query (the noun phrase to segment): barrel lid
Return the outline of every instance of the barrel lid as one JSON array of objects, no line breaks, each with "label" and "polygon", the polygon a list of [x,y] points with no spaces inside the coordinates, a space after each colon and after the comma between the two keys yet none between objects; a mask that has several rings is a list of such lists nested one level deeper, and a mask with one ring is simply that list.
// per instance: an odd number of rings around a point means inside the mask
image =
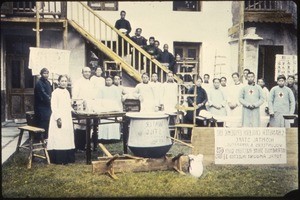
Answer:
[{"label": "barrel lid", "polygon": [[145,119],[149,118],[147,119],[160,118],[166,118],[169,116],[163,112],[127,112],[126,115],[127,117],[132,118],[141,118]]}]

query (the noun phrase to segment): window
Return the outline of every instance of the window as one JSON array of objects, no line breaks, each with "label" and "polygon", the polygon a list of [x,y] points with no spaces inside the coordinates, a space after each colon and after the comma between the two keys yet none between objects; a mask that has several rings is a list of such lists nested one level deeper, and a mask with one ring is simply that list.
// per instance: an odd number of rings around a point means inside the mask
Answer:
[{"label": "window", "polygon": [[118,9],[118,2],[116,1],[88,1],[88,6],[95,10],[102,10],[113,11],[117,11]]},{"label": "window", "polygon": [[174,55],[177,56],[177,54],[179,55],[181,59],[185,59],[199,61],[199,57],[200,47],[201,43],[185,42],[174,42]]},{"label": "window", "polygon": [[176,11],[201,11],[201,1],[173,1],[173,10]]}]

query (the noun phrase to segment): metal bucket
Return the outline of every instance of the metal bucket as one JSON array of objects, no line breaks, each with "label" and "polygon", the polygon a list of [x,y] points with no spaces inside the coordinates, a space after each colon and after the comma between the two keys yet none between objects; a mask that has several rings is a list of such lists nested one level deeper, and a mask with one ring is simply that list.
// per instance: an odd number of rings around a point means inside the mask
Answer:
[{"label": "metal bucket", "polygon": [[171,139],[169,138],[170,134],[168,123],[168,118],[169,116],[163,113],[157,113],[159,112],[151,113],[138,113],[127,113],[126,115],[130,120],[128,146],[132,153],[137,156],[151,158],[159,158],[164,156],[168,152],[172,145]]}]

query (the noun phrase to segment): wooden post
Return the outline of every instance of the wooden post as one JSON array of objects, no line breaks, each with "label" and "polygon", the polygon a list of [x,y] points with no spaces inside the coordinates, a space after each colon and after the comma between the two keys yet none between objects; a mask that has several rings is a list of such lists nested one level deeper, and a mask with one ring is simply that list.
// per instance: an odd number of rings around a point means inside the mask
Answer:
[{"label": "wooden post", "polygon": [[40,17],[39,10],[41,9],[41,5],[40,2],[37,1],[36,4],[36,47],[40,47]]},{"label": "wooden post", "polygon": [[68,36],[67,38],[68,34],[68,23],[66,19],[63,23],[63,29],[64,27],[63,32],[63,49],[66,50],[67,49],[68,41]]},{"label": "wooden post", "polygon": [[243,1],[238,2],[240,3],[239,19],[239,34],[238,53],[238,73],[241,74],[242,74],[244,67],[244,47],[243,43],[244,29],[244,16],[245,2]]}]

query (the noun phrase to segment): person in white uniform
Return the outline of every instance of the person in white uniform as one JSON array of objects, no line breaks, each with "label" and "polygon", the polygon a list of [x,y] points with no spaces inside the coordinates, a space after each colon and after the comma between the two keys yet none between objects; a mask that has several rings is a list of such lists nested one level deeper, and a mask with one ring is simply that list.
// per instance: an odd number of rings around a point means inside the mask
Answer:
[{"label": "person in white uniform", "polygon": [[269,90],[266,88],[264,79],[263,78],[259,78],[261,79],[258,79],[257,84],[262,87],[264,98],[264,102],[260,108],[261,117],[262,116],[268,116],[267,112],[265,111],[268,111],[268,102]]},{"label": "person in white uniform", "polygon": [[165,83],[163,83],[163,90],[162,103],[164,107],[164,111],[167,113],[174,113],[176,112],[176,108],[178,96],[178,84],[174,81],[174,77],[173,72],[169,71],[167,75],[167,79]]},{"label": "person in white uniform", "polygon": [[284,114],[288,114],[292,115],[294,113],[295,107],[295,100],[294,95],[291,89],[286,86],[285,85],[286,77],[283,75],[279,75],[277,78],[277,83],[278,85],[273,87],[270,92],[269,95],[269,102],[270,122],[270,127],[290,127],[290,123],[288,122],[285,123],[285,121],[283,117]]},{"label": "person in white uniform", "polygon": [[71,100],[69,91],[66,88],[68,83],[68,79],[66,75],[60,75],[58,78],[59,86],[52,94],[51,103],[51,107],[52,113],[50,118],[49,129],[49,135],[48,139],[47,148],[49,155],[51,163],[56,164],[66,164],[75,162],[75,154],[74,133],[72,117],[71,113],[75,111],[73,109],[71,106]]},{"label": "person in white uniform", "polygon": [[[77,101],[78,100],[83,100],[87,102],[88,105],[95,96],[96,91],[95,93],[94,87],[91,81],[90,82],[91,70],[89,67],[84,67],[82,70],[82,77],[77,80],[74,84],[72,92],[72,99]],[[80,120],[81,125],[77,124],[74,125],[75,131],[75,145],[77,150],[85,150],[86,140],[86,127],[87,126],[83,125],[86,121],[87,120]]]},{"label": "person in white uniform", "polygon": [[142,83],[140,83],[136,85],[134,94],[135,98],[139,99],[140,101],[141,107],[140,112],[153,112],[157,111],[155,107],[155,97],[154,93],[153,88],[149,82],[149,77],[148,73],[143,73],[142,76]]},{"label": "person in white uniform", "polygon": [[151,82],[148,83],[152,86],[154,94],[155,102],[155,107],[161,107],[162,103],[163,105],[162,99],[163,91],[163,87],[162,83],[158,81],[158,77],[157,73],[153,73],[151,76]]},{"label": "person in white uniform", "polygon": [[95,90],[96,91],[101,90],[101,88],[105,86],[105,80],[102,76],[102,74],[103,72],[101,67],[99,66],[98,66],[95,71],[95,75],[90,78],[90,80]]},{"label": "person in white uniform", "polygon": [[240,102],[239,101],[239,94],[242,88],[243,88],[243,84],[240,81],[239,76],[240,75],[236,72],[232,74],[232,77],[234,84],[229,87],[227,98],[228,110],[227,115],[226,126],[231,127],[241,127],[242,125],[242,106]]},{"label": "person in white uniform", "polygon": [[[121,111],[123,110],[122,105],[122,95],[119,89],[119,88],[114,85],[113,84],[113,77],[109,76],[108,75],[105,79],[105,83],[106,83],[105,87],[98,93],[97,98],[101,100],[101,106],[103,110],[104,108],[106,112],[113,111]],[[98,128],[99,128],[98,139],[111,140],[120,140],[121,133],[120,132],[120,124],[118,123],[112,123],[110,124],[100,124]],[[110,120],[106,120],[102,119],[101,122],[110,122]]]}]

